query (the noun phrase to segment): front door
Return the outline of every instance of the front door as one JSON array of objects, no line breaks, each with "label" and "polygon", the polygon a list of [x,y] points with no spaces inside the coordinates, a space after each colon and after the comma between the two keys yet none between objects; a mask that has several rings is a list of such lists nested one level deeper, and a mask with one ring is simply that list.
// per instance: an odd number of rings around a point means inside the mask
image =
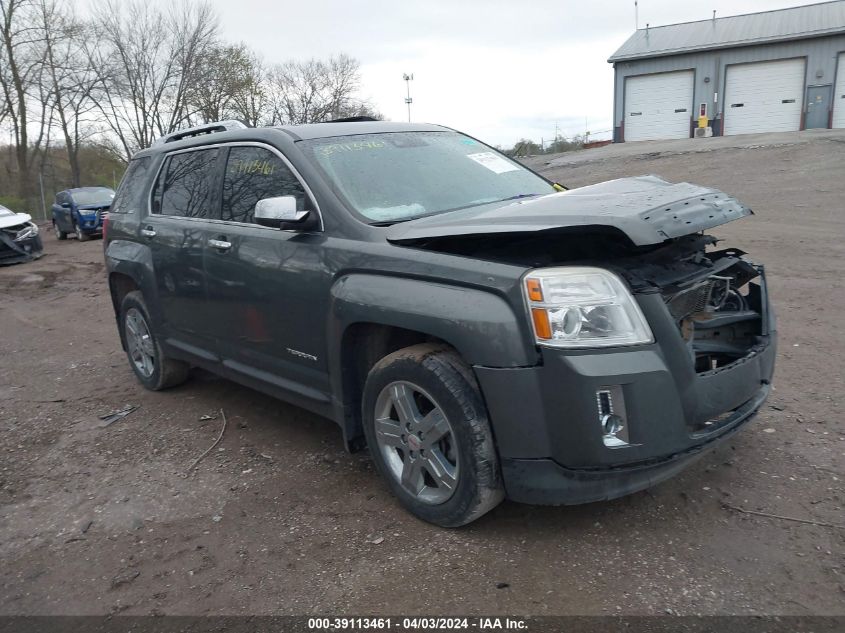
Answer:
[{"label": "front door", "polygon": [[209,314],[216,326],[221,357],[228,368],[284,391],[289,399],[303,398],[327,406],[329,389],[325,342],[328,283],[322,259],[325,237],[321,231],[307,232],[286,231],[261,226],[253,222],[254,207],[259,200],[279,196],[295,196],[299,209],[315,209],[303,186],[286,162],[275,150],[262,146],[233,146],[229,150],[223,177],[221,219],[205,250],[205,266],[209,297]]},{"label": "front door", "polygon": [[207,313],[207,292],[203,264],[203,252],[211,231],[217,226],[214,221],[219,217],[218,162],[221,152],[218,148],[193,150],[172,154],[166,158],[153,190],[151,213],[141,221],[139,238],[148,244],[151,250],[157,294],[157,303],[165,328],[167,342],[210,360],[214,357],[215,344],[212,324]]},{"label": "front door", "polygon": [[812,86],[807,89],[807,110],[805,122],[805,129],[828,128],[829,124],[830,101],[831,93],[831,86]]},{"label": "front door", "polygon": [[69,194],[62,192],[56,195],[56,203],[53,208],[54,210],[54,216],[57,224],[62,231],[69,232],[73,232],[75,229],[72,216],[72,201]]}]

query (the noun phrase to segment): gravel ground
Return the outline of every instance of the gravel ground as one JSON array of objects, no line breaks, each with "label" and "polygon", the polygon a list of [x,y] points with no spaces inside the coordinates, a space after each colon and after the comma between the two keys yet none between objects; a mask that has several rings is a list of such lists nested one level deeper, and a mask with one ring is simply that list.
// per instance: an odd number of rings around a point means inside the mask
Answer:
[{"label": "gravel ground", "polygon": [[[59,241],[45,233],[45,258],[0,272],[0,614],[395,614],[500,613],[521,614],[845,614],[845,529],[737,513],[723,505],[843,526],[845,427],[843,416],[845,217],[845,134],[827,133],[731,145],[723,141],[702,152],[702,141],[674,144],[669,150],[650,143],[629,144],[622,155],[594,150],[564,156],[544,173],[571,186],[648,173],[714,186],[738,196],[758,213],[716,232],[767,265],[779,318],[780,352],[773,395],[755,423],[677,477],[650,490],[611,502],[564,508],[532,507],[507,502],[467,529],[443,530],[416,521],[393,502],[364,454],[346,455],[334,423],[200,371],[185,386],[162,393],[145,392],[135,381],[121,352],[105,283],[100,242]],[[222,408],[229,422],[221,443],[188,475],[185,469],[219,436]],[[130,404],[140,408],[106,427],[99,416]]]}]

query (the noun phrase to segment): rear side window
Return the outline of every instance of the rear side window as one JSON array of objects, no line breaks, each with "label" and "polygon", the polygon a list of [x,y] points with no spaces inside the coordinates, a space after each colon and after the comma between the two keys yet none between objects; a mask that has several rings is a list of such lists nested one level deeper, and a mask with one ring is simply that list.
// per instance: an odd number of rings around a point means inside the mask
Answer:
[{"label": "rear side window", "polygon": [[[151,160],[149,156],[137,159],[131,160],[111,204],[110,213],[133,213],[142,207],[142,196],[149,171]],[[66,194],[59,194],[56,201],[60,204],[66,200]]]},{"label": "rear side window", "polygon": [[223,181],[222,219],[237,222],[252,223],[256,203],[261,199],[283,196],[294,196],[297,200],[297,208],[301,210],[305,208],[306,193],[301,183],[280,157],[269,150],[257,147],[235,147],[230,150]]},{"label": "rear side window", "polygon": [[218,149],[207,149],[175,154],[167,159],[157,182],[153,197],[153,212],[165,215],[198,218],[217,218],[217,202],[215,194],[216,169]]}]

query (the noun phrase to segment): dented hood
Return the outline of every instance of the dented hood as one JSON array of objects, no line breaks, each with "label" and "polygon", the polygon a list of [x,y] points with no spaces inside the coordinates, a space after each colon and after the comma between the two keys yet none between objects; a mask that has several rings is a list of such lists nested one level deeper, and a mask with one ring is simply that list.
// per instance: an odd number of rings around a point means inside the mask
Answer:
[{"label": "dented hood", "polygon": [[388,231],[387,240],[396,243],[442,237],[505,233],[518,233],[593,227],[610,227],[623,232],[635,245],[645,246],[708,229],[751,214],[751,210],[734,198],[720,191],[687,183],[670,183],[654,175],[619,179],[558,193],[496,205],[488,204],[394,224]]},{"label": "dented hood", "polygon": [[16,213],[0,205],[0,229],[20,225],[31,221],[31,215],[24,213]]}]

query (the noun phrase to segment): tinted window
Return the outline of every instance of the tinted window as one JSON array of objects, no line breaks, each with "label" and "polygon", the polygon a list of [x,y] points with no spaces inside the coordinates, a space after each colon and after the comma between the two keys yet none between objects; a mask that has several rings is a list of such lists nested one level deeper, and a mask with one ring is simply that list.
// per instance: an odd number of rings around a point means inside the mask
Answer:
[{"label": "tinted window", "polygon": [[218,149],[210,149],[182,153],[171,156],[167,161],[156,185],[153,212],[165,215],[201,218],[217,217],[214,196],[214,187]]},{"label": "tinted window", "polygon": [[269,150],[255,147],[235,147],[230,150],[224,177],[223,190],[222,219],[240,222],[252,222],[256,203],[261,199],[283,196],[293,196],[297,198],[297,209],[304,209],[306,196],[304,188],[281,158]]},{"label": "tinted window", "polygon": [[121,213],[134,212],[142,207],[142,195],[149,171],[151,160],[149,157],[131,160],[116,192],[109,213]]}]

